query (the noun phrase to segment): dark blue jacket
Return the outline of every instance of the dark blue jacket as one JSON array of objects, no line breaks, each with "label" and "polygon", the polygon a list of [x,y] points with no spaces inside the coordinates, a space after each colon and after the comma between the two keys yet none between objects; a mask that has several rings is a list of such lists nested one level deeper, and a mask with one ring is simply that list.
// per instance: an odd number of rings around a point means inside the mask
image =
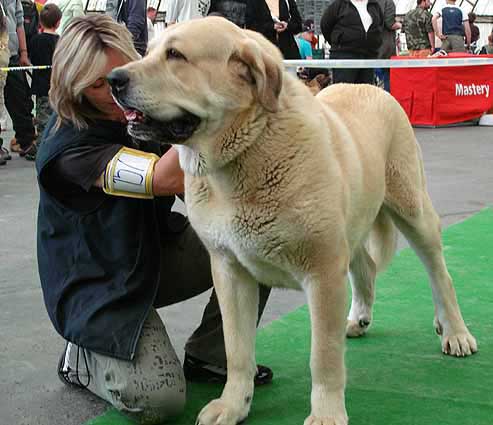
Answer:
[{"label": "dark blue jacket", "polygon": [[39,274],[48,315],[57,331],[66,339],[78,345],[99,353],[128,360],[133,358],[143,322],[147,316],[155,298],[160,278],[160,235],[166,232],[160,218],[165,222],[174,198],[160,198],[156,200],[144,200],[106,195],[101,191],[77,193],[78,205],[91,202],[91,208],[83,211],[66,206],[57,195],[57,180],[52,178],[47,179],[47,171],[54,160],[70,148],[103,144],[118,144],[131,145],[125,126],[119,123],[106,121],[94,122],[89,129],[80,131],[66,124],[50,133],[54,124],[53,116],[47,127],[44,140],[38,152],[36,165],[40,192],[37,245]]},{"label": "dark blue jacket", "polygon": [[148,41],[147,20],[147,0],[119,0],[118,7],[118,13],[117,18],[118,22],[123,22],[132,35],[135,48],[143,57],[145,55],[147,48]]}]

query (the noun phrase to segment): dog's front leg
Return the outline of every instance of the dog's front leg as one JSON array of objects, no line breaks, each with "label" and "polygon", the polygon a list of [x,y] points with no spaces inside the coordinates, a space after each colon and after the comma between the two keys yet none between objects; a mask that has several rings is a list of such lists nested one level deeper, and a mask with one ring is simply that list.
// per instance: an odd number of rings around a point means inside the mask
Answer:
[{"label": "dog's front leg", "polygon": [[307,279],[304,286],[306,293],[310,311],[312,335],[311,344],[311,370],[312,376],[311,415],[305,420],[304,425],[347,425],[348,421],[345,406],[344,392],[345,386],[345,371],[344,360],[347,288],[346,287],[347,266],[331,264],[330,270],[319,271]]},{"label": "dog's front leg", "polygon": [[235,425],[246,418],[249,412],[253,396],[254,386],[254,376],[256,371],[255,356],[255,345],[256,323],[258,311],[258,285],[250,275],[238,264],[229,259],[218,254],[211,253],[211,261],[214,284],[222,314],[227,363],[227,381],[222,394],[220,398],[212,401],[201,410],[196,423],[202,425]]}]

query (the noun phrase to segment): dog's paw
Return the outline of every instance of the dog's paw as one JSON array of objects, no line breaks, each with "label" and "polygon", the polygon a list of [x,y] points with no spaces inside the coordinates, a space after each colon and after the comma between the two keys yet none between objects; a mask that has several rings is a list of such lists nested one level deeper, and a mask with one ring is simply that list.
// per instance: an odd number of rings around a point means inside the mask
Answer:
[{"label": "dog's paw", "polygon": [[362,336],[366,333],[369,328],[370,324],[370,319],[366,318],[367,317],[363,317],[358,320],[354,320],[348,319],[346,327],[346,333],[347,337],[358,337]]},{"label": "dog's paw", "polygon": [[440,320],[435,315],[434,322],[434,327],[436,332],[441,338],[442,352],[445,354],[458,357],[462,357],[469,356],[478,351],[477,343],[476,340],[468,330],[464,323],[459,323],[459,324],[454,331],[453,326],[443,326]]},{"label": "dog's paw", "polygon": [[442,352],[445,354],[458,357],[462,357],[469,356],[473,354],[478,351],[477,343],[475,339],[466,329],[465,331],[458,333],[450,335],[442,335],[441,340],[442,348]]},{"label": "dog's paw", "polygon": [[304,421],[304,425],[348,425],[348,419],[346,415],[342,415],[330,417],[319,417],[312,415],[308,416]]},{"label": "dog's paw", "polygon": [[199,414],[195,425],[235,425],[245,419],[248,413],[249,412],[243,413],[232,406],[230,406],[221,399],[215,399],[203,408]]}]

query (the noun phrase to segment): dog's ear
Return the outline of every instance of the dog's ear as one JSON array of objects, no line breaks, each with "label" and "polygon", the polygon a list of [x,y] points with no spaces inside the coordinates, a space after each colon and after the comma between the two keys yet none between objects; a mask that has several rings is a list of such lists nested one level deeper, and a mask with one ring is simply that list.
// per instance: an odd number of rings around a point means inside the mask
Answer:
[{"label": "dog's ear", "polygon": [[268,55],[255,40],[250,39],[246,39],[241,41],[238,49],[232,57],[233,60],[237,60],[246,66],[240,71],[239,76],[255,87],[259,102],[263,105],[265,109],[271,112],[277,111],[278,107],[278,101],[282,86],[282,65],[277,63],[274,58]]}]

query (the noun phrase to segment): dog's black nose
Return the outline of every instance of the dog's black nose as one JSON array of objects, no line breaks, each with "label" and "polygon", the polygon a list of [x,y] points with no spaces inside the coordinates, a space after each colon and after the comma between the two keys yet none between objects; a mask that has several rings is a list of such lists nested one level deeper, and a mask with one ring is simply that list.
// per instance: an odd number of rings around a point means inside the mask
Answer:
[{"label": "dog's black nose", "polygon": [[126,70],[120,69],[116,69],[109,73],[106,78],[113,90],[117,92],[121,92],[127,87],[130,80],[129,74]]}]

